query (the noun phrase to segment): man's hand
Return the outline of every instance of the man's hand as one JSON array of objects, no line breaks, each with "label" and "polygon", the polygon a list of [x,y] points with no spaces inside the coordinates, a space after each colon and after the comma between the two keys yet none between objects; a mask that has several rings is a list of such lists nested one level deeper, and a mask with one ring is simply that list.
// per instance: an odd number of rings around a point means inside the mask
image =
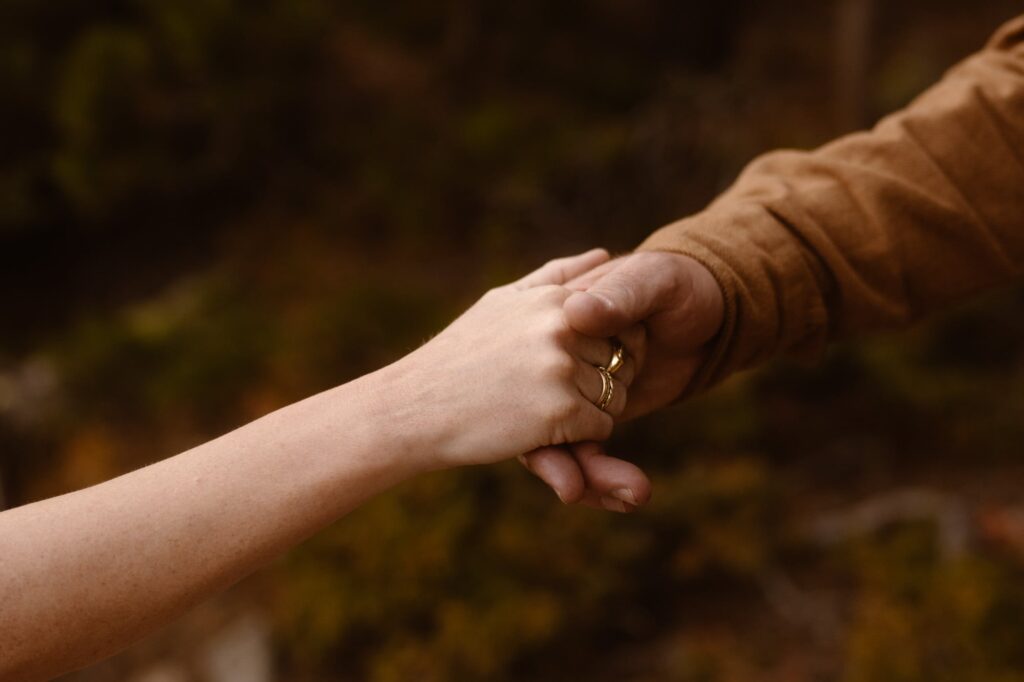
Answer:
[{"label": "man's hand", "polygon": [[594,337],[614,337],[637,323],[642,323],[647,329],[646,355],[643,368],[631,385],[624,419],[646,414],[667,405],[680,396],[701,364],[709,342],[717,333],[723,321],[724,307],[722,292],[711,273],[700,263],[686,256],[665,252],[642,252],[628,255],[608,262],[573,280],[566,286],[579,290],[566,300],[564,309],[568,323],[579,332]]},{"label": "man's hand", "polygon": [[[709,343],[720,329],[724,315],[724,302],[721,290],[711,273],[700,263],[686,256],[664,252],[634,253],[606,263],[573,280],[567,286],[578,290],[566,300],[563,307],[568,323],[579,332],[594,337],[618,336],[639,322],[646,327],[646,344],[622,419],[643,415],[670,404],[684,391],[705,358]],[[635,465],[606,455],[599,444],[591,443],[569,447],[545,448],[523,456],[524,465],[552,487],[564,503],[578,502],[615,511],[631,511],[646,502],[650,494],[650,481]]]}]

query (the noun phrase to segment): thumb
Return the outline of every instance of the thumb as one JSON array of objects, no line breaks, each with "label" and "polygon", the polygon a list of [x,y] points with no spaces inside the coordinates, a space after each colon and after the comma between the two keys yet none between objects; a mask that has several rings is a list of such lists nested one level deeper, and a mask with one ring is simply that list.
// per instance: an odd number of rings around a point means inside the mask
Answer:
[{"label": "thumb", "polygon": [[578,291],[569,296],[563,305],[566,319],[575,330],[588,336],[607,337],[615,335],[636,323],[645,320],[671,304],[680,289],[680,280],[678,269],[666,262],[657,253],[638,253],[621,258],[617,266],[592,283],[586,291]]}]

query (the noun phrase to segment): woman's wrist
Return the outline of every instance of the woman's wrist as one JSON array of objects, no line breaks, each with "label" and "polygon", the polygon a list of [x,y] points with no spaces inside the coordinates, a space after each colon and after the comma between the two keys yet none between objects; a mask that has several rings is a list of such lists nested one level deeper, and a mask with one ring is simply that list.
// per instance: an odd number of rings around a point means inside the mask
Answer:
[{"label": "woman's wrist", "polygon": [[359,404],[358,414],[359,428],[370,432],[378,454],[387,470],[402,478],[406,478],[447,467],[440,453],[444,450],[444,427],[436,410],[432,410],[431,387],[416,367],[414,357],[407,357],[341,387],[345,392],[337,397],[349,405],[354,401]]},{"label": "woman's wrist", "polygon": [[[269,443],[276,443],[277,458],[295,462],[288,477],[291,483],[302,488],[309,499],[320,500],[326,514],[332,519],[349,511],[353,501],[357,503],[419,474],[436,468],[424,431],[416,426],[401,373],[385,368],[279,409],[227,436],[237,441],[237,447],[255,450]],[[359,494],[339,494],[339,485],[357,489]]]}]

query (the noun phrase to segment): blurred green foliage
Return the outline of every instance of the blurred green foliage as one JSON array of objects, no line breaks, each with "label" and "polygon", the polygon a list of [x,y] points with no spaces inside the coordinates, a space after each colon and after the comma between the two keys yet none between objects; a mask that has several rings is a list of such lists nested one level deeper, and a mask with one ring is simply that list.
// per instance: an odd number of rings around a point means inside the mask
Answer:
[{"label": "blurred green foliage", "polygon": [[[0,337],[0,471],[9,501],[22,502],[96,482],[193,444],[292,400],[374,369],[417,346],[487,286],[513,277],[544,258],[597,244],[628,249],[656,225],[701,207],[752,155],[775,146],[816,144],[835,134],[828,100],[833,17],[829,3],[671,2],[411,2],[70,0],[59,4],[0,0],[0,127],[0,246],[4,332]],[[513,464],[430,476],[385,495],[293,552],[260,580],[271,586],[276,648],[287,679],[430,680],[1024,680],[1019,455],[1024,436],[1024,296],[1009,291],[908,332],[838,347],[814,370],[782,364],[732,382],[703,399],[623,427],[612,446],[648,466],[657,481],[652,507],[628,519],[563,506]],[[1001,0],[979,8],[945,0],[877,6],[870,109],[878,113],[904,102],[1018,8]],[[827,543],[812,531],[816,520],[857,518],[854,505],[906,488],[936,490],[968,531],[959,552],[943,550],[943,525],[933,514],[894,514]],[[51,395],[34,403],[23,369],[42,363],[58,378]]]}]

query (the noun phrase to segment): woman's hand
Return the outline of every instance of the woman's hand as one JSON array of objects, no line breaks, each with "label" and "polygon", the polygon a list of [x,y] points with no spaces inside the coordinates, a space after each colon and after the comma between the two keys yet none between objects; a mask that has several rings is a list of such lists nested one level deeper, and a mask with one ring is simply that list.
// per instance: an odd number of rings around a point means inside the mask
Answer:
[{"label": "woman's hand", "polygon": [[[0,680],[49,679],[109,655],[176,616],[191,605],[238,580],[388,487],[425,469],[496,461],[552,444],[605,439],[626,403],[626,387],[636,372],[632,358],[616,373],[613,398],[603,412],[594,405],[602,393],[602,378],[595,366],[607,363],[613,351],[608,340],[588,338],[572,330],[563,317],[562,305],[570,292],[559,285],[609,259],[604,251],[552,262],[518,282],[491,291],[447,329],[408,357],[382,370],[285,407],[195,448],[99,485],[0,513]],[[636,359],[643,336],[619,335]]]},{"label": "woman's hand", "polygon": [[383,372],[391,379],[383,393],[396,428],[408,429],[428,468],[489,463],[516,456],[546,445],[606,439],[612,432],[613,418],[625,409],[628,385],[635,373],[637,353],[642,353],[643,333],[638,327],[621,336],[629,351],[625,365],[613,376],[614,394],[604,411],[596,407],[604,388],[598,366],[607,364],[613,352],[611,341],[583,336],[569,327],[563,312],[563,303],[572,292],[560,285],[608,260],[608,252],[598,249],[573,257],[552,261],[517,282],[491,290],[435,338]]}]

